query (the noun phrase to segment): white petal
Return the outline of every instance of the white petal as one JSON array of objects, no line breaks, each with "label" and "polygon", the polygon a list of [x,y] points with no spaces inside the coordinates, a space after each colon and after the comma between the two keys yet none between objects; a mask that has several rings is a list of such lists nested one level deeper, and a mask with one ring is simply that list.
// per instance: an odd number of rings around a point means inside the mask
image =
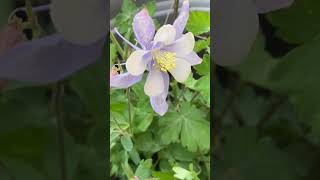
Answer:
[{"label": "white petal", "polygon": [[170,72],[177,81],[181,83],[185,81],[188,77],[191,72],[191,67],[190,63],[187,62],[187,61],[180,58],[176,58],[176,68],[170,71]]},{"label": "white petal", "polygon": [[155,69],[151,70],[146,80],[145,86],[144,87],[144,91],[146,95],[151,96],[151,97],[160,95],[164,90],[164,82],[163,77],[161,73],[163,73],[158,69]]},{"label": "white petal", "polygon": [[156,42],[160,42],[158,41],[165,43],[165,44],[169,44],[173,42],[175,40],[176,32],[176,28],[175,30],[174,26],[170,25],[165,25],[160,28],[159,29],[156,34],[154,38],[155,43]]},{"label": "white petal", "polygon": [[194,36],[191,32],[184,34],[184,35],[173,43],[164,48],[169,51],[174,52],[179,56],[184,56],[189,54],[194,51],[193,50],[195,45],[195,42]]},{"label": "white petal", "polygon": [[141,50],[136,50],[130,55],[126,63],[126,68],[129,73],[135,76],[140,75],[145,71],[147,62],[143,59],[143,56],[148,52]]}]

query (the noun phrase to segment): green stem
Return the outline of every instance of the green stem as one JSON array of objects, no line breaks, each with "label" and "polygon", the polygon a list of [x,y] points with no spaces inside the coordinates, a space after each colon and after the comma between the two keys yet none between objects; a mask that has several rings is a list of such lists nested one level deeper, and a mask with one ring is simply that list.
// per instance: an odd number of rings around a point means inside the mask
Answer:
[{"label": "green stem", "polygon": [[196,98],[200,93],[201,92],[198,92],[194,93],[194,94],[191,100],[190,101],[191,104],[194,100],[195,98],[196,100]]},{"label": "green stem", "polygon": [[158,153],[157,159],[152,168],[152,170],[155,170],[156,166],[157,166],[161,159],[160,155]]},{"label": "green stem", "polygon": [[[177,99],[176,100],[176,105],[178,108],[179,103],[181,99],[182,98],[183,98],[185,86],[184,85],[180,91],[180,93]],[[179,90],[178,84],[176,84],[176,86]]]},{"label": "green stem", "polygon": [[54,95],[55,109],[56,117],[57,129],[58,147],[59,157],[60,165],[59,163],[60,168],[61,180],[67,180],[65,152],[64,132],[63,112],[63,103],[64,87],[62,83],[61,82],[57,82],[59,83],[56,83],[53,91]]},{"label": "green stem", "polygon": [[125,52],[124,51],[120,45],[118,41],[115,37],[113,33],[111,32],[110,31],[110,36],[111,40],[116,46],[119,53],[123,59],[125,59],[124,55],[125,57]]},{"label": "green stem", "polygon": [[[124,49],[124,60],[126,60],[128,58],[129,54],[129,45],[127,44],[125,44]],[[130,40],[130,38],[132,34],[132,30],[130,27],[129,29],[125,36],[126,39]]]},{"label": "green stem", "polygon": [[131,110],[131,103],[130,92],[130,88],[128,88],[127,91],[128,104],[128,108],[129,122],[129,127],[131,135],[133,136],[132,125]]}]

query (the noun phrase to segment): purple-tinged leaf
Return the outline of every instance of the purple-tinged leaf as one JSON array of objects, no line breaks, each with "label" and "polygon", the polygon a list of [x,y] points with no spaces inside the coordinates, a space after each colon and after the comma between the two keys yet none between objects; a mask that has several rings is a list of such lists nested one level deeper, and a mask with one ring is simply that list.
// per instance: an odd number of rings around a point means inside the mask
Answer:
[{"label": "purple-tinged leaf", "polygon": [[101,56],[104,42],[104,39],[90,45],[83,46],[70,44],[62,38],[58,33],[44,38],[26,42],[24,42],[9,50],[0,56],[0,79],[4,79],[22,81],[39,84],[45,84],[54,82],[63,79],[84,67],[93,63]]}]

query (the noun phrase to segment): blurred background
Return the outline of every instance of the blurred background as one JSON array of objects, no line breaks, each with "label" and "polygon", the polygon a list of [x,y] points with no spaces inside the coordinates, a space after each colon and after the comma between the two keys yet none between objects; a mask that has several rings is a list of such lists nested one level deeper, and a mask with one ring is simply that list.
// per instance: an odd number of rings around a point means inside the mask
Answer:
[{"label": "blurred background", "polygon": [[[320,161],[320,136],[319,132],[320,122],[320,94],[319,71],[320,43],[319,37],[320,29],[319,23],[320,13],[320,2],[315,0],[295,0],[291,7],[259,15],[259,32],[249,54],[241,64],[225,67],[214,65],[214,110],[213,114],[215,122],[213,152],[214,179],[225,180],[237,180],[241,179],[250,180],[313,180],[320,179],[319,167]],[[244,35],[241,31],[238,36]]]},{"label": "blurred background", "polygon": [[[107,136],[106,131],[107,124],[106,120],[107,98],[106,94],[107,86],[106,72],[107,68],[105,62],[101,59],[106,59],[106,52],[104,56],[95,63],[74,74],[70,77],[59,82],[41,86],[36,86],[26,83],[6,81],[2,82],[0,90],[0,180],[41,180],[74,179],[78,180],[99,179],[106,179],[107,160],[106,147]],[[23,31],[26,39],[32,39],[42,37],[55,32],[47,10],[34,15],[39,25],[37,30],[36,28],[25,26]],[[0,0],[0,28],[1,34],[6,26],[9,14],[16,8],[25,6],[25,0]],[[24,22],[30,21],[30,14],[23,12],[17,12],[16,15]],[[29,0],[32,6],[44,5],[50,2],[47,0]],[[58,130],[57,119],[63,120],[64,124]],[[64,135],[64,143],[57,140]],[[1,36],[0,43],[4,40],[4,36]],[[65,177],[61,179],[61,171],[63,175]],[[63,149],[65,154],[61,155]],[[61,159],[66,163],[61,163]],[[36,31],[41,33],[33,33]]]}]

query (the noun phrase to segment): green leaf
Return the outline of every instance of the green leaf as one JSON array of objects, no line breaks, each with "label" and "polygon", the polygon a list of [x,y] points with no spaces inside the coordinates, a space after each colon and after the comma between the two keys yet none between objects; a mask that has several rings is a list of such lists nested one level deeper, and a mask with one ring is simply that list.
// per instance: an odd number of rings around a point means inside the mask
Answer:
[{"label": "green leaf", "polygon": [[174,177],[181,180],[193,180],[193,177],[191,172],[183,168],[179,167],[175,166],[177,167],[173,167],[173,171],[175,172]]},{"label": "green leaf", "polygon": [[158,178],[161,180],[174,180],[174,174],[170,172],[169,172],[153,171],[152,174],[153,177]]},{"label": "green leaf", "polygon": [[70,81],[71,86],[76,93],[78,94],[82,101],[86,106],[88,111],[98,120],[103,120],[106,114],[107,104],[106,102],[107,98],[106,90],[107,90],[106,70],[105,68],[106,66],[104,61],[100,60],[98,62],[84,69],[73,76]]},{"label": "green leaf", "polygon": [[174,142],[178,142],[182,126],[182,118],[180,118],[177,112],[171,111],[164,115],[161,119],[162,120],[158,122],[160,127],[159,130],[159,132],[157,133],[160,137],[162,143],[166,145]]},{"label": "green leaf", "polygon": [[308,41],[312,39],[316,36],[320,29],[320,21],[319,23],[320,15],[320,2],[317,0],[296,0],[290,8],[284,9],[280,11],[276,11],[271,13],[267,15],[268,20],[275,26],[277,31],[277,35],[289,42],[294,43],[303,43]]},{"label": "green leaf", "polygon": [[0,156],[3,157],[7,157],[18,158],[21,160],[27,161],[35,163],[39,163],[39,159],[41,159],[41,155],[43,152],[46,142],[48,135],[47,130],[46,128],[28,127],[30,128],[25,128],[17,129],[5,133],[1,133],[0,138]]},{"label": "green leaf", "polygon": [[[280,59],[280,62],[274,67],[270,73],[269,82],[269,87],[276,92],[282,94],[286,94],[289,98],[290,102],[294,105],[297,111],[300,121],[310,123],[313,125],[319,124],[315,122],[320,120],[320,115],[319,111],[320,101],[320,96],[317,95],[320,90],[320,86],[317,82],[320,75],[320,73],[317,67],[320,65],[320,62],[317,60],[319,56],[320,39],[318,38],[303,45],[293,50],[286,56]],[[312,134],[312,138],[315,143],[320,143],[320,134],[316,133],[316,131]],[[313,127],[314,130],[318,129],[317,127]]]},{"label": "green leaf", "polygon": [[132,25],[133,18],[137,10],[137,8],[135,4],[132,0],[123,0],[122,6],[121,9],[121,13],[118,14],[113,20],[115,27],[117,27],[118,28],[120,33],[124,33],[127,32],[129,26],[130,28]]},{"label": "green leaf", "polygon": [[123,163],[122,166],[122,168],[124,172],[128,179],[130,179],[134,178],[134,174],[132,169],[128,163]]},{"label": "green leaf", "polygon": [[132,122],[133,132],[135,134],[142,133],[140,132],[145,132],[148,128],[152,122],[153,120],[153,113],[152,111],[140,108],[134,108],[135,112],[134,117]]},{"label": "green leaf", "polygon": [[238,65],[228,67],[231,69],[239,73],[241,78],[245,81],[247,81],[266,88],[269,89],[268,79],[270,74],[270,72],[274,66],[276,66],[279,61],[277,59],[273,59],[269,53],[265,50],[265,40],[262,34],[260,33],[257,38],[248,56],[244,62]]},{"label": "green leaf", "polygon": [[8,170],[8,172],[4,172],[4,178],[3,176],[3,172],[1,171],[0,170],[1,179],[6,180],[12,180],[10,179],[19,180],[42,180],[47,179],[45,175],[46,174],[41,173],[41,171],[30,164],[29,164],[22,160],[10,158],[1,158],[1,162]]},{"label": "green leaf", "polygon": [[205,75],[210,75],[210,55],[206,54],[203,56],[203,60],[201,64],[194,66],[194,67],[199,74],[204,76]]},{"label": "green leaf", "polygon": [[136,149],[137,148],[132,148],[132,149],[129,153],[129,155],[132,161],[137,165],[138,165],[141,160],[139,154]]},{"label": "green leaf", "polygon": [[210,74],[205,76],[202,76],[200,79],[196,80],[192,77],[192,73],[185,82],[184,82],[187,87],[200,93],[204,100],[208,108],[209,106],[210,108]]},{"label": "green leaf", "polygon": [[11,90],[4,92],[0,97],[0,108],[1,120],[0,133],[5,132],[10,132],[10,131],[31,126],[36,127],[47,127],[50,123],[49,119],[53,117],[53,116],[49,109],[47,99],[47,94],[48,89],[41,87],[26,87],[22,88]]},{"label": "green leaf", "polygon": [[220,160],[216,160],[215,164],[219,164],[214,174],[213,179],[219,179],[224,180],[233,179],[235,176],[241,179],[254,180],[258,179],[263,180],[275,179],[276,180],[297,180],[298,178],[294,168],[294,162],[287,154],[276,147],[270,138],[258,139],[258,134],[254,128],[234,128],[225,132],[226,136],[221,148],[218,153],[223,156]]},{"label": "green leaf", "polygon": [[145,180],[145,179],[150,177],[151,175],[152,160],[150,159],[146,159],[148,160],[142,160],[139,165],[135,173],[135,177],[136,176],[141,180]]},{"label": "green leaf", "polygon": [[[60,161],[59,146],[56,133],[56,130],[49,130],[49,135],[46,139],[46,143],[44,148],[44,152],[42,153],[43,157],[42,156],[43,162],[43,167],[46,173],[50,179],[51,180],[59,179],[60,177],[60,173],[56,173],[60,171]],[[65,133],[64,140],[66,168],[67,170],[66,174],[68,179],[72,179],[76,174],[77,167],[79,163],[79,158],[80,156],[78,148],[73,139],[67,132],[63,132]]]},{"label": "green leaf", "polygon": [[198,150],[201,152],[206,152],[209,150],[210,146],[210,124],[209,122],[204,120],[203,112],[202,112],[193,106],[192,106],[188,104],[183,104],[181,108],[180,117],[184,120],[183,123],[181,133],[181,144],[186,147],[187,147],[189,151],[194,152]]},{"label": "green leaf", "polygon": [[111,68],[113,64],[115,59],[117,58],[117,51],[116,46],[112,43],[110,43],[110,66]]},{"label": "green leaf", "polygon": [[86,180],[91,179],[100,180],[105,179],[105,174],[100,172],[105,172],[105,171],[107,167],[106,163],[109,159],[108,160],[106,156],[101,156],[95,151],[100,149],[94,149],[90,147],[86,146],[82,146],[78,148],[80,152],[77,156],[77,157],[80,161],[77,167],[77,171],[76,176],[73,177],[72,180]]},{"label": "green leaf", "polygon": [[149,14],[151,17],[155,15],[156,11],[156,1],[154,0],[149,0],[146,5],[146,6],[148,10]]},{"label": "green leaf", "polygon": [[209,32],[210,30],[210,15],[208,12],[192,11],[190,14],[189,19],[187,23],[186,28],[188,31],[193,33],[194,35],[198,35]]},{"label": "green leaf", "polygon": [[187,161],[191,162],[192,161],[196,158],[196,154],[191,152],[190,152],[180,144],[176,143],[172,144],[171,144],[161,151],[160,151],[159,155],[164,158],[169,159],[174,159],[180,161]]},{"label": "green leaf", "polygon": [[195,44],[194,51],[198,53],[199,52],[207,48],[210,44],[210,37],[206,38],[208,39],[202,40],[202,39],[195,42]]},{"label": "green leaf", "polygon": [[185,103],[181,105],[180,113],[174,112],[170,112],[165,115],[159,122],[160,129],[159,130],[160,137],[163,143],[167,144],[178,141],[181,136],[181,144],[186,147],[187,147],[189,151],[193,152],[197,151],[204,152],[208,152],[210,145],[210,123],[204,119],[204,114],[199,110],[195,107],[189,104]]},{"label": "green leaf", "polygon": [[133,147],[133,144],[131,138],[128,134],[126,134],[122,136],[121,139],[121,143],[123,147],[126,151],[131,151]]},{"label": "green leaf", "polygon": [[[136,137],[135,135],[135,145],[137,149],[138,150],[142,152],[153,153],[157,152],[158,151],[162,148],[158,142],[158,141],[149,130],[145,132],[137,135]],[[147,142],[149,143],[146,143]]]},{"label": "green leaf", "polygon": [[265,99],[265,98],[261,96],[257,96],[253,88],[249,87],[245,86],[247,87],[242,88],[237,97],[235,98],[233,107],[234,106],[236,108],[239,114],[243,119],[243,120],[247,125],[252,126],[256,126],[262,117],[262,116],[268,109],[270,99]]},{"label": "green leaf", "polygon": [[136,10],[136,6],[134,2],[131,0],[123,0],[122,7],[121,6],[121,11],[122,13],[127,12],[134,12]]}]

